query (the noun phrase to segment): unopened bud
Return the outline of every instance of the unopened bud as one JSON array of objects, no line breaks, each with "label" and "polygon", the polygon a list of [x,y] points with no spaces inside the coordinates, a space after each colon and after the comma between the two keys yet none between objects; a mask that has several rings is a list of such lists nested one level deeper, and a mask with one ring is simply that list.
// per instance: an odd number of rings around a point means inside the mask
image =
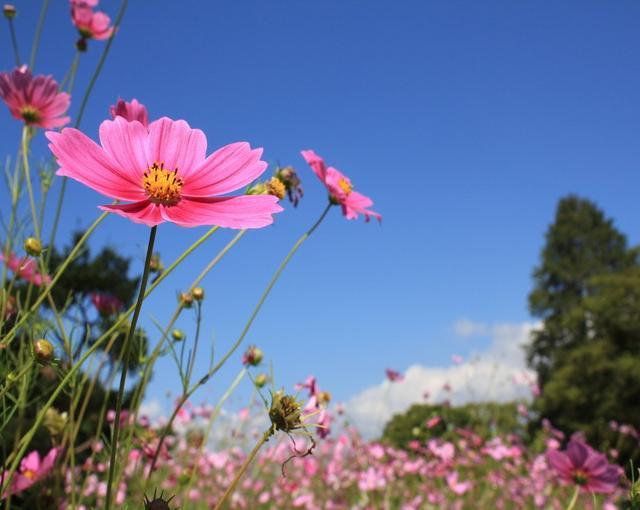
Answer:
[{"label": "unopened bud", "polygon": [[250,346],[244,354],[242,358],[242,363],[246,366],[255,366],[259,365],[262,361],[264,356],[263,351],[255,346]]},{"label": "unopened bud", "polygon": [[191,294],[193,298],[197,301],[202,301],[204,298],[205,292],[203,288],[201,287],[195,287],[191,290]]},{"label": "unopened bud", "polygon": [[178,342],[184,340],[184,339],[186,335],[185,334],[182,330],[178,329],[173,329],[171,334],[174,341]]},{"label": "unopened bud", "polygon": [[50,435],[54,437],[59,436],[63,433],[66,427],[68,419],[68,413],[66,412],[61,413],[52,407],[46,411],[43,423],[45,427],[49,431]]},{"label": "unopened bud", "polygon": [[37,239],[33,237],[30,237],[25,240],[24,244],[24,248],[26,252],[30,255],[35,257],[39,256],[42,252],[42,247],[41,242]]},{"label": "unopened bud", "polygon": [[180,294],[179,299],[181,305],[185,308],[191,308],[193,304],[194,299],[192,294],[189,292],[184,292]]},{"label": "unopened bud", "polygon": [[34,342],[34,353],[39,361],[45,363],[50,361],[53,357],[54,352],[54,348],[52,344],[48,340],[44,339],[40,339]]},{"label": "unopened bud", "polygon": [[17,12],[15,5],[11,4],[4,4],[3,8],[3,12],[6,18],[8,19],[12,19],[16,16]]},{"label": "unopened bud", "polygon": [[268,382],[268,378],[266,374],[262,373],[256,376],[254,382],[255,380],[255,385],[259,388],[260,388],[264,387],[267,383]]}]

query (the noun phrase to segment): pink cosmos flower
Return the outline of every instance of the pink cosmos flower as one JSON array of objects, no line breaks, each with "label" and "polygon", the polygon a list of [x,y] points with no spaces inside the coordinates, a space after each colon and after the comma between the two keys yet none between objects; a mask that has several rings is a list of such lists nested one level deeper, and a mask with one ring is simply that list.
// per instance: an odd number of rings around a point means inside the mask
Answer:
[{"label": "pink cosmos flower", "polygon": [[121,310],[124,306],[121,300],[110,294],[106,293],[100,293],[96,292],[91,295],[91,300],[94,305],[98,311],[102,315],[107,316],[115,314]]},{"label": "pink cosmos flower", "polygon": [[267,163],[260,160],[262,149],[251,149],[248,143],[242,142],[225,146],[206,157],[207,140],[203,132],[192,128],[183,120],[175,121],[165,117],[150,123],[147,130],[139,121],[130,122],[118,116],[113,120],[104,121],[99,128],[101,147],[77,129],[68,128],[59,133],[48,131],[49,146],[59,163],[58,175],[70,177],[111,198],[131,202],[123,204],[101,206],[100,208],[152,227],[167,221],[186,227],[209,225],[239,229],[265,227],[273,222],[272,215],[282,210],[273,195],[220,196],[245,186],[266,171]]},{"label": "pink cosmos flower", "polygon": [[[15,277],[28,281],[34,285],[39,286],[51,283],[51,278],[47,275],[43,275],[38,271],[36,261],[28,257],[19,258],[13,251],[9,256],[6,262],[7,267],[17,276]],[[4,254],[0,253],[0,261],[4,260]]]},{"label": "pink cosmos flower", "polygon": [[146,107],[135,99],[129,102],[119,99],[115,105],[111,106],[110,113],[112,118],[119,116],[129,121],[133,121],[136,120],[146,127],[148,126],[148,112]]},{"label": "pink cosmos flower", "polygon": [[455,354],[451,356],[452,362],[457,365],[458,365],[462,364],[464,360],[463,359],[460,355]]},{"label": "pink cosmos flower", "polygon": [[360,213],[365,216],[366,221],[369,221],[371,216],[381,221],[381,215],[367,208],[374,204],[371,199],[353,190],[353,186],[349,178],[333,167],[327,167],[323,159],[311,150],[304,150],[300,152],[314,172],[327,188],[332,202],[337,205],[341,205],[343,214],[348,219],[356,219]]},{"label": "pink cosmos flower", "polygon": [[583,492],[604,493],[611,493],[616,489],[620,476],[620,467],[608,463],[605,455],[594,450],[583,442],[571,440],[568,445],[566,451],[551,450],[547,452],[546,457],[549,464],[558,474],[561,481],[566,484],[578,484]]},{"label": "pink cosmos flower", "polygon": [[90,39],[101,40],[108,39],[112,34],[114,29],[110,24],[111,21],[108,15],[100,11],[94,12],[93,7],[97,6],[97,1],[93,0],[71,0],[71,15],[72,21],[80,33],[83,39]]},{"label": "pink cosmos flower", "polygon": [[441,423],[442,419],[440,416],[434,416],[436,417],[431,418],[426,421],[426,425],[428,429],[431,429]]},{"label": "pink cosmos flower", "polygon": [[457,471],[453,471],[446,476],[447,483],[450,489],[457,495],[461,495],[472,489],[473,485],[471,481],[461,482],[458,481],[459,475]]},{"label": "pink cosmos flower", "polygon": [[[14,494],[22,492],[46,477],[53,468],[56,459],[60,451],[60,448],[52,448],[42,460],[37,450],[32,452],[22,459],[19,469],[15,474],[12,481],[11,489],[3,494],[0,499],[4,499],[9,493]],[[2,479],[9,474],[5,472],[2,476]]]},{"label": "pink cosmos flower", "polygon": [[399,382],[403,381],[404,377],[401,373],[395,370],[388,368],[385,371],[387,378],[390,382]]},{"label": "pink cosmos flower", "polygon": [[53,128],[60,127],[68,123],[71,118],[62,116],[67,110],[70,104],[70,94],[58,91],[58,85],[51,75],[46,76],[40,75],[33,77],[27,66],[23,65],[9,73],[0,73],[0,96],[7,105],[13,117],[23,121],[30,126],[36,126],[44,128]]}]

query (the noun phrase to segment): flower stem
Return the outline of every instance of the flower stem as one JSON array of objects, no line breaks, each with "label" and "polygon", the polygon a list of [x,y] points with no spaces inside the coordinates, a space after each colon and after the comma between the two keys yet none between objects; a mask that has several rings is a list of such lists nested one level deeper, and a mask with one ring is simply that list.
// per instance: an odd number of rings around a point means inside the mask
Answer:
[{"label": "flower stem", "polygon": [[215,504],[214,510],[220,510],[223,504],[234,491],[240,479],[256,456],[260,449],[269,439],[274,433],[273,426],[270,426],[264,433],[242,465],[229,486],[228,486],[220,500]]},{"label": "flower stem", "polygon": [[21,145],[23,161],[23,166],[32,216],[33,226],[36,239],[40,242],[40,231],[38,223],[38,219],[39,217],[37,212],[31,179],[30,170],[28,159],[30,138],[29,134],[30,128],[26,125],[24,125],[22,133],[22,143]]},{"label": "flower stem", "polygon": [[115,418],[113,426],[111,445],[111,449],[107,487],[105,509],[110,510],[112,501],[112,493],[117,452],[117,447],[121,418],[122,402],[125,390],[126,377],[129,366],[130,360],[131,343],[134,336],[144,297],[149,274],[150,261],[153,253],[153,248],[156,236],[157,226],[151,228],[143,274],[138,297],[131,323],[123,348],[124,356],[123,354],[120,382],[116,401]]},{"label": "flower stem", "polygon": [[44,0],[42,6],[40,13],[36,30],[32,46],[29,64],[29,68],[33,74],[34,73],[37,50],[39,46],[40,37],[42,32],[49,4],[49,0]]},{"label": "flower stem", "polygon": [[566,509],[567,510],[573,510],[577,502],[579,494],[580,489],[580,485],[576,485],[573,495]]},{"label": "flower stem", "polygon": [[12,44],[14,52],[17,67],[20,67],[22,63],[19,53],[17,39],[14,26],[13,19],[8,19],[9,26],[11,35]]}]

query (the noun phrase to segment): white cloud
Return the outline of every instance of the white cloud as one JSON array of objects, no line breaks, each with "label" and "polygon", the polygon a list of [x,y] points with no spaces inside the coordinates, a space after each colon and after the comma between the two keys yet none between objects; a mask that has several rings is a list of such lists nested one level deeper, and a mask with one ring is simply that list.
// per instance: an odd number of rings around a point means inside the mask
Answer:
[{"label": "white cloud", "polygon": [[[474,355],[462,364],[443,367],[431,367],[416,365],[409,367],[402,382],[391,383],[386,380],[380,384],[366,389],[351,399],[346,406],[348,416],[364,435],[369,438],[379,435],[384,424],[394,414],[405,411],[411,404],[425,401],[423,395],[426,390],[430,395],[429,402],[438,402],[448,399],[455,405],[476,401],[505,401],[529,397],[531,391],[525,381],[534,377],[526,366],[523,347],[529,340],[530,333],[537,325],[528,322],[518,323],[485,324],[464,319],[455,323],[454,328],[457,334],[462,337],[487,335],[492,339],[487,349]],[[447,383],[453,388],[449,393],[443,388]]]},{"label": "white cloud", "polygon": [[153,397],[152,399],[144,401],[140,406],[138,414],[140,416],[145,416],[149,419],[151,423],[154,423],[164,416],[164,412],[163,407],[159,399]]}]

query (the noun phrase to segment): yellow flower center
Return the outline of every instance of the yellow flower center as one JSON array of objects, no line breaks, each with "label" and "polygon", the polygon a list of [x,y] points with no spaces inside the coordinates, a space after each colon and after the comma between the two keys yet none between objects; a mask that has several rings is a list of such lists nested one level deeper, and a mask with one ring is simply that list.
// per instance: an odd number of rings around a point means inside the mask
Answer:
[{"label": "yellow flower center", "polygon": [[144,173],[143,182],[143,186],[151,201],[157,204],[170,205],[174,205],[180,201],[180,192],[184,183],[181,178],[177,176],[178,169],[171,171],[165,169],[163,163],[159,164],[155,163]]},{"label": "yellow flower center", "polygon": [[339,188],[343,191],[345,195],[349,195],[351,192],[353,188],[352,184],[350,182],[343,178],[339,179],[338,184]]},{"label": "yellow flower center", "polygon": [[36,472],[28,469],[29,470],[25,470],[22,474],[24,477],[30,480],[34,480],[36,477]]},{"label": "yellow flower center", "polygon": [[28,124],[38,122],[40,119],[40,115],[37,109],[31,106],[27,105],[20,110],[20,114],[23,120]]}]

